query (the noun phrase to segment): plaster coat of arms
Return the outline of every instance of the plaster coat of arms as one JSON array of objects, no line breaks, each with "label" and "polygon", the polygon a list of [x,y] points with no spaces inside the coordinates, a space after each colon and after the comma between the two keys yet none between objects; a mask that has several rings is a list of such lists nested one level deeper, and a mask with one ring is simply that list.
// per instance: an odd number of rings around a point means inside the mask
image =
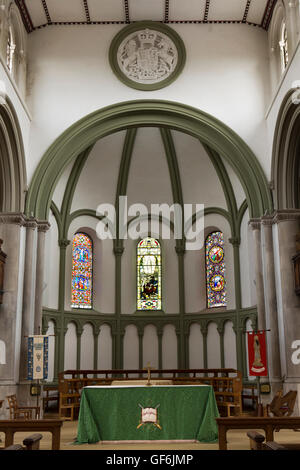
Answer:
[{"label": "plaster coat of arms", "polygon": [[178,51],[173,41],[165,34],[161,32],[147,28],[142,30],[136,31],[125,38],[120,45],[117,52],[117,61],[121,70],[127,77],[135,82],[143,84],[150,84],[157,83],[169,77],[176,67],[178,60]]}]

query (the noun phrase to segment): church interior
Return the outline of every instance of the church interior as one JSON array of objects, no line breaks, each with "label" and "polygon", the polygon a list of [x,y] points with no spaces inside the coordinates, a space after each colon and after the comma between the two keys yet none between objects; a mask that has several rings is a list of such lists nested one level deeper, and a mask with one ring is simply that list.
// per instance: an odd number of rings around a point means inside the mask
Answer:
[{"label": "church interior", "polygon": [[[0,0],[0,440],[0,447],[24,446],[23,439],[34,433],[42,433],[41,448],[57,445],[57,435],[49,420],[59,422],[60,449],[69,449],[76,436],[79,449],[153,448],[152,439],[160,449],[225,449],[228,423],[228,449],[240,449],[300,445],[300,387],[300,0]],[[119,392],[136,406],[116,436],[109,428],[102,444],[97,444],[97,432],[90,438],[84,425],[89,401],[99,391],[99,414],[104,413],[105,403],[121,403]],[[173,423],[169,438],[165,413],[182,392],[187,433]],[[265,435],[263,445],[257,432],[272,422],[277,433]],[[199,436],[191,438],[193,415],[201,422]],[[194,393],[199,393],[199,412],[188,406]],[[210,407],[211,421],[203,419],[203,402]],[[7,438],[10,424],[16,434],[14,443]]]}]

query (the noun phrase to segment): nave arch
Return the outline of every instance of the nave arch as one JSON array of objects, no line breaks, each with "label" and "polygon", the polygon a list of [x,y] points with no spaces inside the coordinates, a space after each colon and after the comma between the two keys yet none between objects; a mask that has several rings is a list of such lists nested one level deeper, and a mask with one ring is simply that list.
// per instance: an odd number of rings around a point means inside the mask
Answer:
[{"label": "nave arch", "polygon": [[23,142],[19,123],[13,106],[8,97],[1,95],[0,98],[0,212],[13,212],[22,213],[24,208],[26,185],[26,171]]}]

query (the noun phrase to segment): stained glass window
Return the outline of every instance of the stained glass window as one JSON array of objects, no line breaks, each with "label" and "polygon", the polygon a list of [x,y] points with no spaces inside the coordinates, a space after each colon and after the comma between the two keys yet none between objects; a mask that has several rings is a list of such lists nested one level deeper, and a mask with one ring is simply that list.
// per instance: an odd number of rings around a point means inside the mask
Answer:
[{"label": "stained glass window", "polygon": [[137,246],[137,310],[161,310],[161,250],[159,242],[153,238],[147,237],[140,241]]},{"label": "stained glass window", "polygon": [[224,237],[222,232],[212,232],[206,239],[206,273],[207,295],[207,308],[226,306],[226,288],[225,273],[224,250]]},{"label": "stained glass window", "polygon": [[72,293],[71,308],[92,308],[92,279],[93,257],[93,252],[92,241],[89,236],[83,233],[78,233],[73,237],[72,250]]}]

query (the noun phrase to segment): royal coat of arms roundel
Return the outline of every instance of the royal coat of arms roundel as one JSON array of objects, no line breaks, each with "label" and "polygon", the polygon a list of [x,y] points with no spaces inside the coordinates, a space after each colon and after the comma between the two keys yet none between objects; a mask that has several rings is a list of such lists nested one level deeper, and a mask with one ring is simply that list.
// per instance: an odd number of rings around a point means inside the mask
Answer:
[{"label": "royal coat of arms roundel", "polygon": [[112,42],[110,49],[110,63],[113,70],[120,80],[127,85],[133,88],[148,91],[159,89],[168,85],[175,80],[183,68],[185,61],[185,48],[181,39],[174,30],[162,24],[148,21],[148,22],[143,21],[132,24],[124,28],[117,34]]}]

